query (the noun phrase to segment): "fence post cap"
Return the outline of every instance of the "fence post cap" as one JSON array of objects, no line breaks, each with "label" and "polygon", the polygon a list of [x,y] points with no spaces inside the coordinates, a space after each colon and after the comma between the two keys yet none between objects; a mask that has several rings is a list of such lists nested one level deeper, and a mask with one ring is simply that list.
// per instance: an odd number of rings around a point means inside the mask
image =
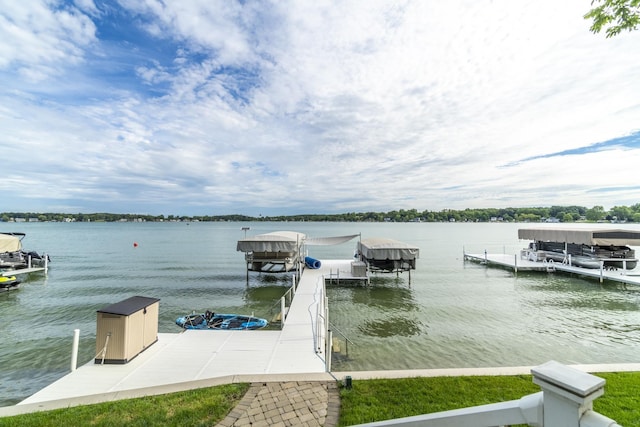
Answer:
[{"label": "fence post cap", "polygon": [[564,365],[556,361],[550,361],[536,367],[532,368],[533,382],[541,387],[543,391],[547,391],[562,395],[578,403],[587,403],[602,395],[604,391],[605,380],[572,367]]}]

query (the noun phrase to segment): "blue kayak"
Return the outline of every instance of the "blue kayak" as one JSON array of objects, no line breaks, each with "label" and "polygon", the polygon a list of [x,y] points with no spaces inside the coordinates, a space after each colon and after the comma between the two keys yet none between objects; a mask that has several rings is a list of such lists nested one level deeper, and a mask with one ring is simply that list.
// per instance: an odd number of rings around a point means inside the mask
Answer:
[{"label": "blue kayak", "polygon": [[221,314],[208,311],[201,314],[191,314],[179,317],[175,320],[177,325],[185,329],[200,329],[205,330],[209,329],[216,330],[253,330],[263,328],[268,325],[267,320],[252,316],[233,314]]}]

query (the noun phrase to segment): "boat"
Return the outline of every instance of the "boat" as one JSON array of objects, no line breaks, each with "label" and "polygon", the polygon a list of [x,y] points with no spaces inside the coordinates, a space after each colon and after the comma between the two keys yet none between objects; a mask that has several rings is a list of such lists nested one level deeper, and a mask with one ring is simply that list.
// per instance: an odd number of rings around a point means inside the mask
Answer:
[{"label": "boat", "polygon": [[637,265],[638,261],[635,257],[635,250],[629,246],[640,246],[640,231],[619,229],[565,228],[527,228],[518,230],[518,239],[531,240],[527,248],[523,250],[523,256],[534,261],[550,261],[559,262],[585,268],[598,269],[602,268],[609,269],[621,268],[632,271]]},{"label": "boat", "polygon": [[22,245],[22,241],[25,237],[25,233],[10,232],[0,232],[0,269],[7,270],[15,270],[36,267],[44,267],[49,261],[48,255],[41,255],[33,251],[24,251]]},{"label": "boat", "polygon": [[19,285],[21,282],[15,277],[17,276],[0,276],[0,292],[2,291],[6,291],[10,290],[17,289]]},{"label": "boat", "polygon": [[207,311],[204,313],[194,313],[176,318],[177,325],[185,329],[216,330],[252,330],[264,328],[268,325],[267,320],[253,316],[242,315],[238,314],[223,314]]}]

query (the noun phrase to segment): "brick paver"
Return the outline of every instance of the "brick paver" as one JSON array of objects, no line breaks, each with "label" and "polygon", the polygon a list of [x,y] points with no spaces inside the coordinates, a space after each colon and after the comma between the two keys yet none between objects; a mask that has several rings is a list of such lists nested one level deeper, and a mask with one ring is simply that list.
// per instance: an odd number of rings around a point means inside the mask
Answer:
[{"label": "brick paver", "polygon": [[250,388],[241,401],[217,427],[266,426],[301,426],[334,427],[338,424],[340,403],[338,386],[336,382],[316,381],[294,381],[282,383],[252,383]]}]

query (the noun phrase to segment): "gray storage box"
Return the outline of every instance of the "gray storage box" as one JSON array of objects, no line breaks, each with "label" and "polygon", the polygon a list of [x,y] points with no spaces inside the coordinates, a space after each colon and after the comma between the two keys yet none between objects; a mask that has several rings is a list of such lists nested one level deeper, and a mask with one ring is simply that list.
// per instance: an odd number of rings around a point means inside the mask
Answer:
[{"label": "gray storage box", "polygon": [[367,267],[365,262],[359,261],[353,261],[351,264],[351,273],[353,277],[366,277],[367,275]]}]

